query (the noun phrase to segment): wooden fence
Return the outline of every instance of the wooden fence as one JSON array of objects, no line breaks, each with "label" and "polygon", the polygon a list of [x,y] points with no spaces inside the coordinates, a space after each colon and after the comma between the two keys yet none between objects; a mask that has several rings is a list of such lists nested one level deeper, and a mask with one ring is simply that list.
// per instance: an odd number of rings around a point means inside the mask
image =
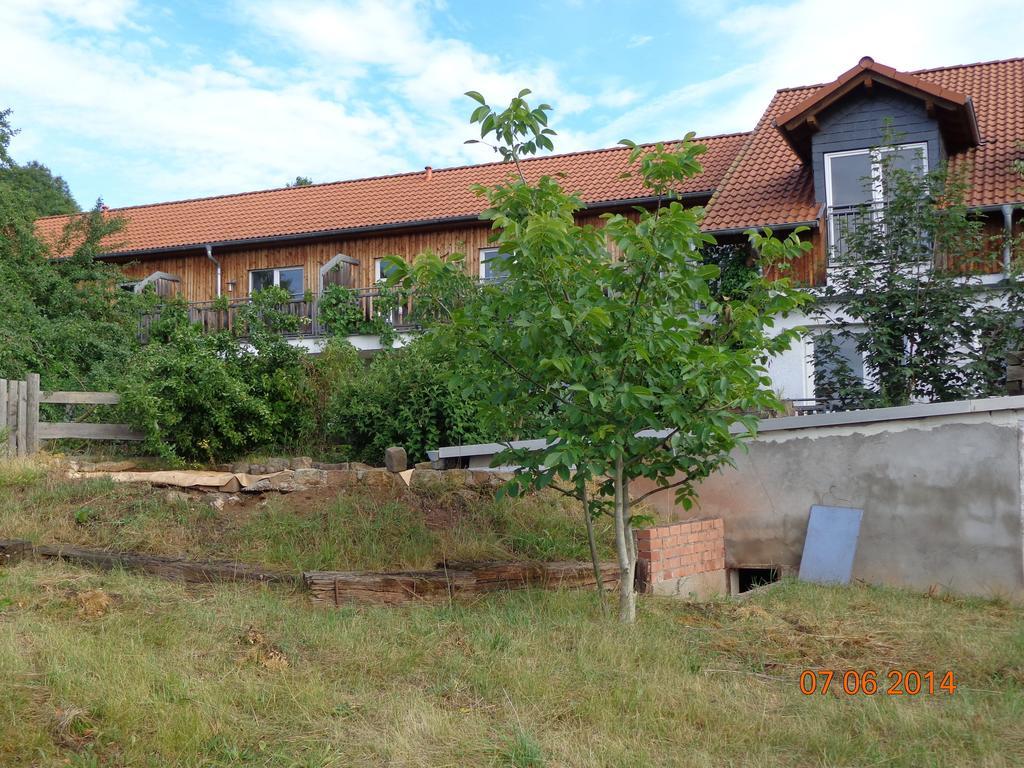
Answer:
[{"label": "wooden fence", "polygon": [[[39,374],[29,373],[24,380],[0,379],[0,436],[6,434],[6,452],[8,456],[27,456],[39,451],[40,440],[67,438],[98,440],[119,440],[136,441],[144,439],[144,435],[132,429],[130,425],[86,422],[40,422],[40,406],[44,404],[87,405],[117,405],[121,400],[117,393],[107,392],[41,391]],[[5,445],[0,441],[0,456]]]}]

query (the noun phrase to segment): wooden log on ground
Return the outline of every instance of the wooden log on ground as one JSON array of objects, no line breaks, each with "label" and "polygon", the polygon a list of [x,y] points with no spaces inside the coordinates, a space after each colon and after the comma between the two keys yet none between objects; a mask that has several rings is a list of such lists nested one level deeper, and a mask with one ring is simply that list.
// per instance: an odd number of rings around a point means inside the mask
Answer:
[{"label": "wooden log on ground", "polygon": [[335,606],[354,604],[392,605],[415,601],[420,602],[443,602],[470,589],[473,582],[473,576],[465,572],[449,570],[385,573],[359,572],[303,572],[303,580],[311,595],[313,602]]},{"label": "wooden log on ground", "polygon": [[33,548],[31,542],[27,540],[0,540],[0,567],[9,566],[13,565],[22,560],[31,557]]},{"label": "wooden log on ground", "polygon": [[170,580],[188,583],[202,583],[244,581],[249,582],[299,584],[299,578],[297,574],[231,561],[195,561],[130,553],[100,551],[71,546],[53,545],[41,545],[34,548],[34,554],[42,558],[63,560],[77,564],[106,569],[120,568],[146,573]]},{"label": "wooden log on ground", "polygon": [[[496,592],[532,588],[594,588],[595,582],[592,565],[588,562],[449,562],[439,564],[437,570],[388,573],[356,572],[305,572],[303,578],[314,602],[330,605],[365,604],[391,605],[409,602],[442,602],[453,598],[468,597]],[[617,584],[618,570],[614,563],[601,563],[602,584],[609,587]]]}]

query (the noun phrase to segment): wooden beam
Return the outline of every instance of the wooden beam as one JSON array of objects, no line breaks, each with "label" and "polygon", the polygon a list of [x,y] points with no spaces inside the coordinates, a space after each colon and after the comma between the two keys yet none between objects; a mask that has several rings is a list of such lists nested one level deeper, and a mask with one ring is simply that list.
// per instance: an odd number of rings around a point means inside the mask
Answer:
[{"label": "wooden beam", "polygon": [[868,95],[874,95],[874,90],[873,86],[874,84],[874,78],[868,77],[863,80],[864,87]]},{"label": "wooden beam", "polygon": [[40,402],[50,404],[100,404],[115,405],[120,403],[120,396],[113,392],[82,392],[60,391],[49,391],[41,393]]},{"label": "wooden beam", "polygon": [[27,392],[26,399],[26,452],[29,456],[39,451],[38,427],[39,423],[40,389],[40,375],[36,373],[28,373],[26,377]]},{"label": "wooden beam", "polygon": [[145,439],[145,435],[135,430],[129,424],[112,424],[65,422],[41,422],[38,426],[38,438],[43,439],[57,439],[64,438],[106,440],[140,441]]},{"label": "wooden beam", "polygon": [[819,129],[819,125],[816,116],[812,115],[807,118],[806,122],[809,128],[812,133],[816,133]]},{"label": "wooden beam", "polygon": [[930,99],[926,99],[925,102],[926,113],[929,117],[935,119],[936,107],[934,100]]},{"label": "wooden beam", "polygon": [[33,555],[46,559],[56,559],[104,569],[123,569],[142,572],[170,580],[188,583],[203,583],[233,581],[247,581],[263,583],[277,583],[300,584],[299,574],[228,561],[193,561],[132,553],[112,552],[60,545],[40,545],[33,548]]}]

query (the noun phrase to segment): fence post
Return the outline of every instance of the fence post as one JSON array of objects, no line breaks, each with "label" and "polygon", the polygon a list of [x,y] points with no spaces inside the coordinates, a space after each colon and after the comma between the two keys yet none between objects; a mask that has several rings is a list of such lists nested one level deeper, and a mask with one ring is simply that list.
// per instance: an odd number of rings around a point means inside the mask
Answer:
[{"label": "fence post", "polygon": [[17,382],[17,436],[16,441],[17,455],[23,457],[28,455],[27,444],[27,382],[23,380]]},{"label": "fence post", "polygon": [[8,385],[6,379],[0,378],[0,442],[0,457],[6,455],[6,430],[8,426],[8,410],[7,406],[8,400]]},{"label": "fence post", "polygon": [[26,385],[27,389],[26,404],[27,415],[26,424],[26,451],[28,455],[34,455],[39,449],[38,427],[39,421],[40,391],[40,375],[36,373],[27,373],[26,378]]},{"label": "fence post", "polygon": [[6,409],[7,417],[6,421],[8,429],[7,443],[8,447],[8,456],[13,459],[17,454],[17,402],[18,382],[15,380],[7,380],[7,396]]}]

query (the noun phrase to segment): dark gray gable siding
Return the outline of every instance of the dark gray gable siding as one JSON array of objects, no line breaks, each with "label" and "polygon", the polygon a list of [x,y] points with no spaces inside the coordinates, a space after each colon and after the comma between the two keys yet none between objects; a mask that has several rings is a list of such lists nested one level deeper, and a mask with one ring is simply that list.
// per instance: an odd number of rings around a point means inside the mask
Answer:
[{"label": "dark gray gable siding", "polygon": [[816,198],[819,203],[825,203],[825,184],[824,157],[826,153],[869,148],[880,144],[883,138],[886,119],[890,119],[893,131],[897,134],[899,143],[927,142],[928,165],[931,170],[945,160],[945,150],[936,121],[928,117],[925,106],[922,101],[876,84],[874,96],[852,95],[834,105],[819,116],[819,129],[812,137],[812,166],[814,175]]}]

